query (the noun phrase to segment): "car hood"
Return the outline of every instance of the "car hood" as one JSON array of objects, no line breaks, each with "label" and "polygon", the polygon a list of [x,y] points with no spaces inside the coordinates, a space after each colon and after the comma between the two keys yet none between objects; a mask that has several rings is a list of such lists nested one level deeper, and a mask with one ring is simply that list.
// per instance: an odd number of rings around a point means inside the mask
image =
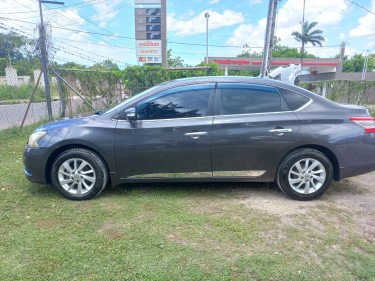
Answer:
[{"label": "car hood", "polygon": [[61,128],[68,127],[76,126],[87,123],[88,122],[96,116],[91,115],[91,116],[82,117],[82,115],[74,115],[76,116],[71,116],[61,119],[55,121],[44,125],[36,129],[34,132],[41,131],[48,131]]}]

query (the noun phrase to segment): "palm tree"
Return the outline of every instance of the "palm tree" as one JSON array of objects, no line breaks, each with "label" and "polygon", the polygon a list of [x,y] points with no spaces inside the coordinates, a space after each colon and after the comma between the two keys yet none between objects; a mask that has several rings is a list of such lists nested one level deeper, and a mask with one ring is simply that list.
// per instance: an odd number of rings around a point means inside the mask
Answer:
[{"label": "palm tree", "polygon": [[295,30],[291,35],[299,42],[302,42],[301,55],[301,59],[302,59],[304,51],[304,45],[308,43],[310,43],[314,46],[318,45],[322,48],[322,41],[325,41],[324,37],[320,35],[324,32],[323,31],[318,29],[313,30],[313,29],[318,23],[319,22],[315,22],[309,23],[309,21],[305,21],[303,25],[303,35]]}]

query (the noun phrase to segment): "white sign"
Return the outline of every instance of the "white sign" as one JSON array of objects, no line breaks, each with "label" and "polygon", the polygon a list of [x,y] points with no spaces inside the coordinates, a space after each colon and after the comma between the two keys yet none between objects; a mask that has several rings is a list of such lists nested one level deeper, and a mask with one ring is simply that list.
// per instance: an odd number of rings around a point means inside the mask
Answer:
[{"label": "white sign", "polygon": [[149,5],[157,4],[161,5],[161,0],[134,0],[134,4],[137,5],[142,5],[142,4],[146,5],[151,4]]},{"label": "white sign", "polygon": [[139,62],[148,63],[161,63],[162,52],[161,47],[161,40],[136,40],[136,53],[137,59]]}]

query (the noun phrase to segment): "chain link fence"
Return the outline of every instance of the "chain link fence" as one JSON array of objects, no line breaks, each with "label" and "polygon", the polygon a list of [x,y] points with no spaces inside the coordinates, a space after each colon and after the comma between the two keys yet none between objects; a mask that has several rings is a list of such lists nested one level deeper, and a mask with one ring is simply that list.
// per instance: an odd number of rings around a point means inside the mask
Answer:
[{"label": "chain link fence", "polygon": [[[0,130],[23,125],[29,125],[44,120],[48,123],[48,111],[46,97],[45,82],[38,53],[32,42],[18,48],[14,48],[7,52],[0,52]],[[129,97],[130,93],[126,88],[124,83],[118,77],[109,72],[95,71],[58,70],[52,66],[49,70],[49,75],[52,115],[54,119],[60,118],[85,112],[105,109],[119,103]]]}]

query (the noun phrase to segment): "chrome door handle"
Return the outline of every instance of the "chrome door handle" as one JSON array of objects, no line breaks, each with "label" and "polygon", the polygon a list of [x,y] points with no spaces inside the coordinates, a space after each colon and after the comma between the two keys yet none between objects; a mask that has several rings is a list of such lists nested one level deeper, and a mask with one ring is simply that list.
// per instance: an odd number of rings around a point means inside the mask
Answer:
[{"label": "chrome door handle", "polygon": [[197,139],[201,136],[209,135],[208,134],[207,132],[189,132],[191,133],[186,133],[183,135],[188,136],[189,136],[193,138],[193,139]]},{"label": "chrome door handle", "polygon": [[288,128],[288,129],[281,128],[279,129],[273,129],[269,130],[269,132],[274,133],[288,133],[292,132],[292,129]]}]

